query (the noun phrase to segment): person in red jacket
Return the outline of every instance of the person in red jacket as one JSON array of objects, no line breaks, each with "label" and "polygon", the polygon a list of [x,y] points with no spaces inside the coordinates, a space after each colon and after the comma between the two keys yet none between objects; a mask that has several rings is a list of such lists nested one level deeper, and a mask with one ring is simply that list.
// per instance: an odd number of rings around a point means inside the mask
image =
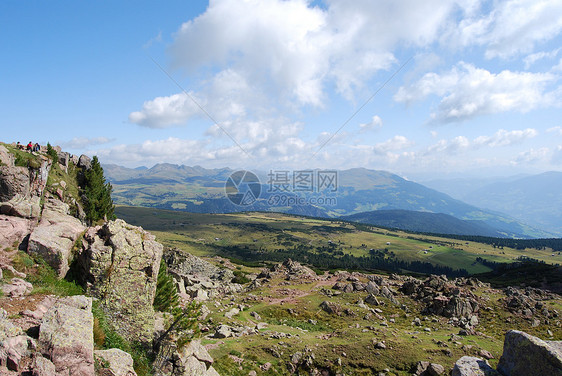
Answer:
[{"label": "person in red jacket", "polygon": [[33,148],[33,143],[30,141],[27,146],[27,151],[31,152]]}]

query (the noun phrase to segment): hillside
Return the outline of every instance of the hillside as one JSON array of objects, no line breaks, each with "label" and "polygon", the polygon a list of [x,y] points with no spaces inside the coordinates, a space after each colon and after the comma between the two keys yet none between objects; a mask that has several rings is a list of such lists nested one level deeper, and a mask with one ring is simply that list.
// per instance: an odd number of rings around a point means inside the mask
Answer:
[{"label": "hillside", "polygon": [[[0,145],[0,331],[0,374],[8,376],[115,376],[143,376],[352,375],[419,376],[453,374],[468,376],[462,369],[503,370],[505,376],[532,375],[529,369],[552,375],[562,361],[555,351],[560,342],[543,342],[538,339],[562,340],[562,327],[557,313],[562,309],[562,299],[544,288],[560,287],[560,268],[551,264],[562,262],[553,249],[562,249],[560,240],[518,240],[485,238],[486,243],[386,230],[369,225],[267,212],[203,214],[135,207],[116,207],[117,220],[87,219],[88,182],[93,175],[104,180],[93,158],[72,156],[58,149],[29,153],[8,145]],[[485,272],[490,285],[465,275]],[[543,363],[544,353],[551,354],[555,365]],[[533,344],[521,352],[516,344],[523,341]],[[540,261],[516,261],[523,255]]]},{"label": "hillside", "polygon": [[536,175],[528,176],[517,176],[487,180],[483,179],[476,183],[471,179],[458,179],[450,181],[444,180],[426,182],[429,186],[443,191],[461,200],[476,206],[504,213],[520,221],[552,233],[558,236],[562,236],[562,196],[559,189],[562,184],[562,172],[552,171]]},{"label": "hillside", "polygon": [[[360,168],[337,171],[337,186],[334,192],[308,193],[287,191],[280,194],[271,189],[271,180],[266,173],[257,173],[261,183],[261,194],[258,200],[251,205],[243,206],[235,205],[227,199],[224,189],[225,183],[232,171],[228,169],[219,169],[209,170],[199,167],[192,167],[164,164],[160,164],[148,169],[128,169],[116,166],[107,166],[107,175],[114,188],[114,200],[119,204],[181,210],[200,213],[226,213],[242,211],[273,211],[317,217],[336,217],[377,210],[404,210],[446,214],[460,220],[477,221],[499,236],[516,237],[548,237],[553,235],[548,232],[533,228],[503,214],[477,208],[437,191],[385,171],[377,171]],[[318,202],[318,198],[334,199],[335,202],[322,201]],[[304,203],[297,205],[292,203],[300,199]],[[412,230],[424,231],[420,228]]]},{"label": "hillside", "polygon": [[479,223],[471,221],[463,221],[447,214],[401,210],[380,210],[376,211],[364,212],[347,216],[340,217],[341,219],[390,228],[419,232],[442,234],[473,235],[478,236],[503,237],[504,234],[483,223]]}]

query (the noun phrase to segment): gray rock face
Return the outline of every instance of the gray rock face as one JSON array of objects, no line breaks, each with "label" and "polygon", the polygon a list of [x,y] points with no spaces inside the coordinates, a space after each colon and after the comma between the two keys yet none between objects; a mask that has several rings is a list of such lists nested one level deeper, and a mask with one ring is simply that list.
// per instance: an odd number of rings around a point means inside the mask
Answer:
[{"label": "gray rock face", "polygon": [[2,285],[2,290],[5,295],[12,298],[16,298],[24,296],[30,294],[33,288],[32,284],[22,279],[18,278],[12,278],[10,284],[6,284]]},{"label": "gray rock face", "polygon": [[30,192],[30,173],[28,168],[10,165],[0,166],[0,201],[5,202],[10,200],[17,194],[24,196],[29,196]]},{"label": "gray rock face", "polygon": [[40,223],[33,231],[30,236],[28,244],[28,253],[35,253],[41,255],[49,265],[56,270],[60,278],[64,277],[68,271],[73,258],[72,249],[79,236],[84,232],[85,228],[77,218],[68,215],[68,205],[56,199],[50,199],[45,205]]},{"label": "gray rock face", "polygon": [[88,170],[91,168],[91,158],[85,155],[81,155],[79,158],[78,163],[78,167]]},{"label": "gray rock face", "polygon": [[23,335],[18,335],[20,336],[11,337],[4,339],[0,344],[0,365],[4,365],[10,370],[15,371],[19,371],[20,363],[21,359],[28,354],[28,349],[33,342],[31,338],[27,336]]},{"label": "gray rock face", "polygon": [[498,371],[507,376],[525,375],[526,376],[537,376],[541,375],[558,376],[562,376],[562,342],[548,341],[544,341],[521,331],[511,330],[506,334],[504,344],[503,354],[500,359],[498,366]]},{"label": "gray rock face", "polygon": [[154,236],[139,227],[132,226],[121,220],[106,222],[103,226],[92,227],[87,230],[84,237],[84,248],[78,258],[78,266],[89,294],[100,299],[101,305],[109,319],[119,333],[129,340],[139,340],[145,342],[151,340],[154,329],[154,310],[152,304],[155,296],[157,277],[162,254],[163,246],[154,240]]},{"label": "gray rock face", "polygon": [[[454,376],[500,376],[495,370],[491,368],[487,361],[479,358],[467,356],[464,356],[456,362],[451,375]],[[520,374],[522,376],[525,374]]]},{"label": "gray rock face", "polygon": [[40,354],[36,354],[33,363],[32,370],[33,368],[32,375],[35,376],[51,376],[56,374],[56,368],[54,364],[49,360],[45,358]]},{"label": "gray rock face", "polygon": [[98,350],[94,351],[94,356],[98,365],[97,369],[96,376],[137,376],[137,375],[133,367],[133,360],[130,354],[120,349],[110,349],[108,350]]},{"label": "gray rock face", "polygon": [[60,299],[54,304],[44,316],[40,328],[38,343],[38,350],[55,365],[57,373],[73,376],[94,376],[94,353],[93,328],[92,299],[84,296],[73,296]]}]

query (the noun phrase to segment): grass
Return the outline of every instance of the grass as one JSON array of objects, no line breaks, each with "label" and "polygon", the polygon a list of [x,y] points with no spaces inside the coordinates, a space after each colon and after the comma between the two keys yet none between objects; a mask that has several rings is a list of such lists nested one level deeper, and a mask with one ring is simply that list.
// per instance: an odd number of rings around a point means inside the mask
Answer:
[{"label": "grass", "polygon": [[521,255],[532,257],[550,264],[562,263],[562,255],[552,256],[550,249],[540,250],[533,249],[519,250],[507,248],[499,249],[486,244],[422,235],[414,235],[400,231],[393,231],[369,226],[339,222],[335,220],[324,220],[273,213],[201,214],[147,208],[119,207],[115,210],[118,216],[135,225],[139,225],[155,234],[160,242],[167,246],[180,248],[198,256],[226,255],[221,249],[230,246],[239,246],[271,252],[277,249],[288,249],[300,245],[312,246],[312,252],[319,247],[334,245],[336,250],[358,257],[368,255],[370,249],[387,249],[400,260],[429,262],[435,265],[466,269],[470,274],[487,273],[491,269],[475,261],[477,257],[498,262],[512,262]]}]

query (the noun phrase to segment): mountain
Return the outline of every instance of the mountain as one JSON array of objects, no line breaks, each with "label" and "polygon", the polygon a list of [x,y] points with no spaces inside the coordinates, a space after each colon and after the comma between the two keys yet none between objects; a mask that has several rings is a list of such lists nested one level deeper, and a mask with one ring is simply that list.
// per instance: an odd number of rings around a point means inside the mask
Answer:
[{"label": "mountain", "polygon": [[452,216],[446,214],[403,210],[380,210],[376,211],[364,212],[347,216],[339,217],[345,220],[390,228],[395,228],[403,230],[439,234],[472,235],[494,237],[501,237],[505,235],[496,229],[483,223],[476,221],[460,220]]},{"label": "mountain", "polygon": [[[113,195],[115,202],[119,204],[182,210],[201,213],[225,213],[243,211],[273,211],[317,217],[336,217],[381,210],[402,210],[433,213],[442,213],[463,221],[478,221],[479,233],[488,232],[507,237],[552,237],[552,234],[532,228],[506,215],[472,206],[435,190],[402,178],[389,172],[359,168],[337,171],[307,170],[310,180],[301,180],[310,182],[312,192],[296,192],[298,171],[293,177],[289,171],[256,172],[254,185],[259,186],[258,200],[250,200],[249,205],[239,206],[230,201],[225,193],[225,184],[234,171],[230,169],[206,169],[199,166],[192,167],[169,164],[159,164],[148,169],[138,170],[112,165],[104,166],[106,175],[114,188]],[[323,173],[329,174],[331,185],[321,188]],[[446,228],[443,216],[439,227]],[[454,223],[450,228],[457,228],[460,223]],[[414,231],[425,231],[422,226]],[[286,186],[280,187],[280,182],[285,182]],[[466,223],[460,228],[467,229]]]},{"label": "mountain", "polygon": [[449,193],[457,192],[457,198],[473,205],[504,213],[518,220],[552,233],[558,236],[562,236],[562,194],[559,187],[562,187],[562,172],[556,172],[552,171],[536,175],[526,176],[519,176],[497,179],[486,184],[479,184],[475,186],[469,181],[463,180],[426,182],[432,187]]}]

